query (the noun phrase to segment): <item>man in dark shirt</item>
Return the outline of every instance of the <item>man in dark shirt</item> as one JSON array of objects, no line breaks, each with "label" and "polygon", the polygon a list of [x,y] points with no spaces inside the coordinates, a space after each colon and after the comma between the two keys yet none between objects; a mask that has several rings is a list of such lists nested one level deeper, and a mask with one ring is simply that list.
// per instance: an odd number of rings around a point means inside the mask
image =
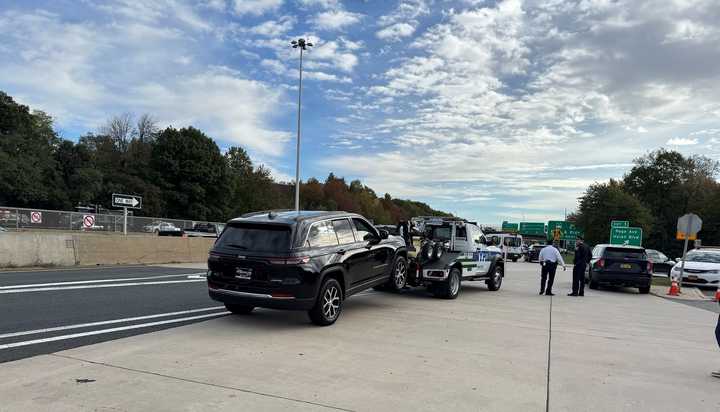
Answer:
[{"label": "man in dark shirt", "polygon": [[575,251],[573,272],[572,291],[568,296],[584,296],[585,276],[585,270],[591,259],[591,252],[588,246],[584,244],[582,237],[578,236],[576,239],[576,246]]}]

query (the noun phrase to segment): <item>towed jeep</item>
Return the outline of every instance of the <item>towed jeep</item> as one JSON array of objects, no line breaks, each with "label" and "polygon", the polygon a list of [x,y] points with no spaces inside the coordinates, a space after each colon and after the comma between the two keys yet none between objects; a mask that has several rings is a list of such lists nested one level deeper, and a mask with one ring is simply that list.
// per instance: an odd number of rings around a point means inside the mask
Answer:
[{"label": "towed jeep", "polygon": [[473,223],[457,218],[422,217],[411,220],[414,228],[407,240],[409,266],[407,284],[411,286],[425,286],[434,296],[454,300],[459,294],[462,282],[469,281],[484,281],[492,292],[500,289],[504,276],[504,262],[499,248],[489,245],[481,229]]}]

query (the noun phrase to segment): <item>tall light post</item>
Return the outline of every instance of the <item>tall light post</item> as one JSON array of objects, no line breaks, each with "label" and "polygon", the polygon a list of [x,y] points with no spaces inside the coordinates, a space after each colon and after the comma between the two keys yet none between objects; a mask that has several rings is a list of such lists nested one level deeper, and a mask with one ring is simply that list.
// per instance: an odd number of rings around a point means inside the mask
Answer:
[{"label": "tall light post", "polygon": [[300,48],[300,61],[299,80],[298,103],[297,128],[296,166],[296,176],[295,199],[295,208],[296,212],[299,212],[300,178],[300,151],[301,129],[301,107],[302,85],[302,69],[303,53],[308,47],[312,47],[314,45],[302,38],[298,38],[300,39],[291,41],[292,48]]}]

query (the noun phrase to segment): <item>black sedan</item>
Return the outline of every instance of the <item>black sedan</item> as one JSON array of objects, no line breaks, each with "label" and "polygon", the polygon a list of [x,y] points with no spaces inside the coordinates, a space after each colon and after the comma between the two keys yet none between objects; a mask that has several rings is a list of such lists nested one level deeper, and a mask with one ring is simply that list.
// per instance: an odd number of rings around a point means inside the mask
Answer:
[{"label": "black sedan", "polygon": [[650,249],[646,249],[646,253],[649,259],[653,264],[653,273],[658,274],[669,275],[672,268],[676,262],[671,260],[664,254],[656,250]]}]

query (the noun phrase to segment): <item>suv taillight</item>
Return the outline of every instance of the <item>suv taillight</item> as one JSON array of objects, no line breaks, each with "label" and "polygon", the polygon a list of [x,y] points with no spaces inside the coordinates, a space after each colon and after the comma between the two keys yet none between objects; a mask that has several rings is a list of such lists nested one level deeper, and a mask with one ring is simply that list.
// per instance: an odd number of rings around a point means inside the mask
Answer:
[{"label": "suv taillight", "polygon": [[600,268],[604,268],[605,266],[605,262],[603,258],[602,258],[598,260],[598,267]]},{"label": "suv taillight", "polygon": [[269,263],[277,265],[291,265],[304,264],[310,262],[310,257],[304,256],[306,257],[293,257],[283,258],[285,257],[277,258],[273,258],[269,259]]},{"label": "suv taillight", "polygon": [[648,261],[647,264],[647,272],[649,273],[653,273],[653,263],[650,261]]}]

